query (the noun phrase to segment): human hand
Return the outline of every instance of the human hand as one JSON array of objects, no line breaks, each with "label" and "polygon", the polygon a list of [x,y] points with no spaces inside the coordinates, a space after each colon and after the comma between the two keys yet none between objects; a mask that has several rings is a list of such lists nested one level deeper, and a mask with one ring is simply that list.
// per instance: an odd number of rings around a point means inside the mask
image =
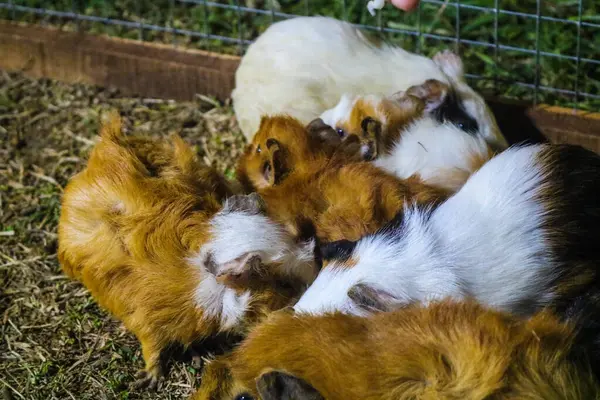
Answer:
[{"label": "human hand", "polygon": [[390,1],[395,7],[405,11],[410,11],[414,9],[418,6],[419,2],[419,0],[390,0]]}]

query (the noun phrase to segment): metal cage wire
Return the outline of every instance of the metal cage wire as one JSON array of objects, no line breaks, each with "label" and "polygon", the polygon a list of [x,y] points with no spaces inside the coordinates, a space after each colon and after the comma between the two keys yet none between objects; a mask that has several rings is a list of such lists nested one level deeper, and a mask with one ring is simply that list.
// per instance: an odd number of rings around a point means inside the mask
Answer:
[{"label": "metal cage wire", "polygon": [[[412,14],[412,23],[395,23],[404,18],[404,14],[388,5],[372,19],[366,11],[367,0],[288,0],[290,11],[276,0],[166,0],[160,3],[164,9],[157,21],[144,17],[142,9],[149,0],[130,0],[128,10],[120,15],[104,15],[88,5],[107,3],[102,1],[65,0],[62,6],[47,8],[47,2],[30,0],[10,0],[0,3],[0,17],[15,20],[31,18],[38,23],[48,23],[48,19],[58,19],[62,23],[71,22],[76,30],[89,30],[89,24],[119,27],[137,32],[133,37],[142,40],[166,40],[149,34],[170,35],[170,42],[175,46],[180,45],[179,37],[187,37],[190,44],[216,51],[231,51],[232,45],[238,54],[242,54],[250,43],[269,25],[279,20],[301,15],[327,15],[346,20],[363,30],[377,32],[390,42],[401,41],[405,48],[424,54],[443,47],[452,47],[466,58],[467,77],[479,88],[492,90],[501,97],[525,98],[535,103],[541,102],[597,111],[600,107],[600,16],[589,13],[583,0],[555,0],[561,7],[570,11],[557,16],[545,14],[542,0],[530,0],[517,10],[504,0],[422,0],[416,12]],[[569,49],[549,49],[542,47],[543,32],[547,33],[549,28],[542,29],[545,24],[573,33],[574,41],[568,42]],[[200,20],[187,24],[176,23],[176,14],[195,11],[202,15]],[[469,37],[470,26],[478,24],[484,26],[482,37]],[[512,23],[525,38],[513,38],[506,21]],[[560,66],[557,76],[547,80],[545,73],[556,65]],[[451,15],[444,20],[446,27],[439,28],[440,17],[444,12]],[[323,11],[324,2],[331,3],[332,9]],[[317,1],[322,8],[313,7]],[[594,7],[594,0],[587,0]],[[585,40],[587,52],[583,51]],[[437,22],[438,28],[432,28]],[[472,23],[474,17],[479,19]]]}]

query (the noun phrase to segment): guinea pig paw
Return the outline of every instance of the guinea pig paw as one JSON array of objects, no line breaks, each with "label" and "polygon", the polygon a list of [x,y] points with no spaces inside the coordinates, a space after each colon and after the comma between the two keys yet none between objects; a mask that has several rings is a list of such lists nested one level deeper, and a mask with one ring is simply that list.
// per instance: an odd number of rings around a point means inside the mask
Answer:
[{"label": "guinea pig paw", "polygon": [[430,79],[419,85],[412,86],[406,90],[407,97],[418,99],[424,103],[424,110],[427,112],[432,112],[441,106],[448,96],[449,88],[447,84],[435,79]]},{"label": "guinea pig paw", "polygon": [[450,50],[444,50],[437,53],[433,56],[433,61],[441,68],[443,72],[451,78],[456,79],[462,79],[464,75],[464,66],[462,61],[459,55]]},{"label": "guinea pig paw", "polygon": [[191,363],[192,367],[196,369],[200,369],[203,365],[203,361],[202,357],[199,352],[196,351],[192,349],[190,349],[191,357]]},{"label": "guinea pig paw", "polygon": [[154,374],[150,372],[145,370],[140,370],[135,376],[136,380],[133,382],[132,386],[135,390],[139,390],[144,389],[153,390],[158,389],[163,380],[163,378],[158,377]]}]

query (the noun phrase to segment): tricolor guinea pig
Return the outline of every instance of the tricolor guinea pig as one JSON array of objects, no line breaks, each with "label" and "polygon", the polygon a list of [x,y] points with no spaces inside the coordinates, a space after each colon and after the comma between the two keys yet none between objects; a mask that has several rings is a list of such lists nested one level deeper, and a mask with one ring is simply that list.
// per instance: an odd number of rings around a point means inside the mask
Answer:
[{"label": "tricolor guinea pig", "polygon": [[600,248],[596,242],[600,234],[600,156],[575,145],[534,145],[511,148],[493,158],[474,174],[458,192],[434,209],[427,206],[407,205],[405,211],[380,231],[356,242],[342,241],[322,246],[324,265],[317,278],[294,307],[297,312],[315,314],[337,311],[363,315],[375,310],[388,310],[411,303],[449,297],[457,299],[472,297],[489,306],[520,315],[529,315],[548,306],[560,315],[573,315],[584,309],[587,314],[598,315],[600,302]]},{"label": "tricolor guinea pig", "polygon": [[212,361],[204,368],[200,389],[193,395],[193,400],[267,400],[424,399],[597,399],[600,395],[600,388],[591,371],[590,362],[579,347],[578,331],[570,324],[563,323],[547,311],[525,320],[469,302],[460,303],[445,301],[425,306],[417,305],[367,318],[335,313],[317,316],[276,312],[254,329],[232,354]]},{"label": "tricolor guinea pig", "polygon": [[238,178],[252,189],[257,191],[265,202],[267,215],[287,227],[292,234],[299,234],[301,222],[309,221],[313,225],[316,236],[320,241],[328,242],[342,239],[355,240],[368,233],[373,233],[401,211],[406,201],[426,205],[433,205],[445,198],[448,192],[425,185],[416,178],[401,180],[369,163],[352,159],[359,153],[360,143],[355,137],[336,144],[332,137],[339,139],[332,129],[317,125],[304,126],[296,119],[286,116],[264,117],[261,127],[239,161]]},{"label": "tricolor guinea pig", "polygon": [[[316,16],[312,17],[297,17],[274,23],[249,46],[236,72],[235,87],[232,96],[235,115],[245,136],[250,140],[259,127],[262,116],[286,114],[298,119],[305,125],[336,105],[344,94],[389,96],[432,78],[450,85],[450,79],[444,70],[430,58],[408,52],[401,48],[374,40],[349,23],[331,18]],[[487,113],[481,120],[481,124],[488,124],[489,136],[496,136],[499,131],[491,113],[486,109],[478,110],[486,105],[461,81],[459,85],[461,99],[468,112],[477,119],[479,112]]]},{"label": "tricolor guinea pig", "polygon": [[[169,345],[178,344],[188,347],[194,342],[218,333],[243,333],[248,326],[268,312],[288,305],[315,276],[313,248],[314,241],[296,242],[283,228],[263,215],[261,202],[257,196],[234,195],[225,179],[212,169],[200,163],[190,147],[175,135],[171,141],[122,136],[119,115],[113,115],[110,121],[102,126],[101,140],[92,151],[86,168],[71,179],[64,192],[58,232],[59,242],[58,256],[64,272],[83,283],[100,305],[122,321],[139,338],[146,367],[140,374],[136,386],[155,386],[163,373],[162,354]],[[265,279],[251,279],[241,271],[258,271],[264,272]],[[252,287],[240,286],[246,280]]]},{"label": "tricolor guinea pig", "polygon": [[[465,83],[462,61],[455,53],[444,51],[434,56],[435,63],[447,74],[447,81],[430,79],[389,96],[373,95],[344,95],[336,106],[321,115],[321,121],[334,128],[342,139],[351,135],[359,135],[363,143],[363,153],[366,160],[374,160],[377,166],[401,178],[417,175],[425,182],[454,191],[461,187],[468,177],[495,153],[505,149],[508,144],[498,129],[493,115],[482,98]],[[365,132],[363,120],[370,117],[381,123],[381,129]],[[397,117],[411,108],[416,110],[412,123],[407,125],[403,118],[399,122]]]}]

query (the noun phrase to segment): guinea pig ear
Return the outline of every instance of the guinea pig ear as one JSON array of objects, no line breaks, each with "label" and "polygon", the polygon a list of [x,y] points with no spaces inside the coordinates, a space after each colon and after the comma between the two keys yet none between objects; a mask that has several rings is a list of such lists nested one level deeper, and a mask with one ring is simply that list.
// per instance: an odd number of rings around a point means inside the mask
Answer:
[{"label": "guinea pig ear", "polygon": [[279,371],[272,371],[263,374],[257,379],[256,384],[257,390],[262,400],[324,400],[324,398],[318,391],[305,381],[289,374]]},{"label": "guinea pig ear", "polygon": [[330,166],[345,164],[364,161],[364,158],[362,150],[362,144],[359,136],[355,134],[351,134],[345,138],[339,146],[334,151],[330,161]]},{"label": "guinea pig ear", "polygon": [[324,123],[324,121],[320,118],[316,118],[307,125],[306,129],[310,137],[317,140],[330,144],[337,145],[341,143],[341,139],[334,128]]},{"label": "guinea pig ear", "polygon": [[186,173],[190,173],[193,169],[195,165],[196,161],[196,156],[191,146],[183,140],[179,134],[175,133],[171,133],[170,135],[173,146],[174,151],[175,161],[177,165],[182,171]]},{"label": "guinea pig ear", "polygon": [[361,309],[368,312],[387,312],[399,308],[401,304],[397,298],[389,293],[383,290],[367,284],[359,283],[350,288],[348,292],[348,296],[353,303]]},{"label": "guinea pig ear", "polygon": [[371,138],[374,140],[378,140],[381,135],[382,127],[382,123],[370,117],[365,117],[361,122],[361,128],[363,137],[367,138]]},{"label": "guinea pig ear", "polygon": [[222,212],[245,212],[253,214],[261,214],[265,212],[266,206],[261,196],[257,193],[249,193],[251,194],[239,195],[234,195],[227,198],[225,202],[223,207]]},{"label": "guinea pig ear", "polygon": [[122,120],[120,115],[118,111],[113,109],[108,112],[102,114],[101,123],[100,134],[102,138],[108,141],[113,141],[117,142],[123,136],[122,129]]},{"label": "guinea pig ear", "polygon": [[459,55],[455,53],[450,50],[445,50],[437,53],[433,56],[433,60],[444,73],[450,78],[456,80],[462,80],[464,77],[464,65]]},{"label": "guinea pig ear", "polygon": [[260,255],[251,252],[243,255],[233,260],[216,267],[216,271],[215,273],[217,282],[234,289],[241,289],[248,288],[253,280],[258,277],[266,275]]},{"label": "guinea pig ear", "polygon": [[440,81],[433,79],[429,79],[422,84],[413,86],[406,90],[406,95],[415,97],[415,98],[419,99],[425,103],[425,111],[430,112],[435,110],[441,106],[445,101],[450,91],[450,87],[446,84]]},{"label": "guinea pig ear", "polygon": [[280,184],[288,172],[285,161],[285,152],[284,150],[277,140],[271,138],[267,140],[266,145],[269,152],[269,157],[268,164],[263,172],[265,178],[271,186]]}]

